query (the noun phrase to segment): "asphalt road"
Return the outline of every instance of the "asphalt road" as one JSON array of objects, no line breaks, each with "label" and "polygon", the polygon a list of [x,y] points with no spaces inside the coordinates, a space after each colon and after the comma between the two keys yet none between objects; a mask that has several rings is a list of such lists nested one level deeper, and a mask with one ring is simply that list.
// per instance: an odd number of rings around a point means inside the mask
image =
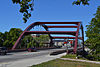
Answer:
[{"label": "asphalt road", "polygon": [[62,49],[50,49],[48,50],[43,50],[35,52],[26,52],[28,51],[23,52],[9,53],[8,54],[4,56],[0,56],[0,63],[11,62],[24,59],[27,59],[40,56],[47,55],[48,55],[52,52],[60,50],[64,50]]}]

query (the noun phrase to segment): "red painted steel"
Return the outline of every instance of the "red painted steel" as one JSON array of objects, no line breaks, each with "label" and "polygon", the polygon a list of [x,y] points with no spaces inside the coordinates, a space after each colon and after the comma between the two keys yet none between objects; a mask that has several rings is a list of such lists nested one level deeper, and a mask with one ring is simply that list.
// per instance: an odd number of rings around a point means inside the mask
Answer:
[{"label": "red painted steel", "polygon": [[33,23],[27,27],[19,37],[12,48],[13,51],[18,45],[21,39],[24,35],[25,31],[28,31],[33,28],[36,24],[37,23]]},{"label": "red painted steel", "polygon": [[12,50],[14,50],[20,42],[20,41],[23,36],[25,32],[23,32],[17,40],[12,48]]},{"label": "red painted steel", "polygon": [[[77,37],[51,37],[54,39],[75,39]],[[82,37],[79,37],[77,38],[82,40]]]},{"label": "red painted steel", "polygon": [[75,39],[75,37],[51,37],[54,39]]},{"label": "red painted steel", "polygon": [[80,23],[78,23],[77,32],[76,33],[75,44],[74,49],[74,53],[78,52],[77,51],[78,40],[78,36],[80,27]]},{"label": "red painted steel", "polygon": [[[83,41],[83,45],[84,43],[84,34],[83,27],[81,23],[82,22],[37,22],[33,23],[27,27],[17,40],[15,44],[12,48],[13,51],[16,47],[17,47],[21,40],[22,37],[23,39],[24,35],[33,34],[49,34],[49,36],[51,40],[51,42],[53,38],[61,38],[65,39],[63,38],[75,39],[74,53],[76,53],[77,49],[78,39],[82,39]],[[49,31],[48,28],[77,28],[77,31]],[[35,26],[37,25],[42,25],[45,29],[47,31],[30,31],[30,29],[31,29]],[[70,35],[74,35],[75,37],[51,37],[50,34],[63,34]],[[57,26],[59,25],[53,26],[47,26],[44,24],[74,24],[78,26],[73,26],[75,25],[71,26]],[[82,31],[82,37],[78,37],[79,29],[83,30]],[[81,25],[81,29],[80,27]],[[84,47],[83,48],[84,50]]]},{"label": "red painted steel", "polygon": [[75,36],[76,35],[76,31],[27,31],[26,30],[25,35],[32,34],[65,34],[74,35]]},{"label": "red painted steel", "polygon": [[79,22],[36,22],[36,24],[76,24],[79,25],[77,24],[81,22]]},{"label": "red painted steel", "polygon": [[46,26],[49,28],[77,28],[77,26]]}]

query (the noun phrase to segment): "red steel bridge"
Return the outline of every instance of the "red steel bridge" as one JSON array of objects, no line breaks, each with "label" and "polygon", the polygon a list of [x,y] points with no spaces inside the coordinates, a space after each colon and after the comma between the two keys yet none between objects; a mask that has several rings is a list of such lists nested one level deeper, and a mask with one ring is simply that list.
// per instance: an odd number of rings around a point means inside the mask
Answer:
[{"label": "red steel bridge", "polygon": [[[12,50],[16,49],[20,44],[18,43],[20,43],[22,38],[26,35],[33,34],[48,34],[50,39],[50,44],[52,47],[53,43],[53,39],[74,39],[75,40],[75,44],[74,47],[73,52],[76,53],[78,49],[77,50],[79,40],[83,41],[82,42],[82,48],[84,51],[84,34],[83,27],[81,22],[37,22],[33,23],[26,28],[17,40],[15,44],[12,48]],[[71,30],[69,31],[49,31],[50,28],[59,28],[63,29],[66,28],[66,30],[69,28],[74,28],[77,30],[73,31]],[[44,31],[29,31],[32,29],[36,26],[38,25],[40,25],[46,30]],[[67,37],[63,36],[64,37],[60,36],[55,36],[57,37],[51,36],[51,34],[54,34],[59,35],[57,34],[62,35],[62,34],[65,35],[71,35],[71,37]]]}]

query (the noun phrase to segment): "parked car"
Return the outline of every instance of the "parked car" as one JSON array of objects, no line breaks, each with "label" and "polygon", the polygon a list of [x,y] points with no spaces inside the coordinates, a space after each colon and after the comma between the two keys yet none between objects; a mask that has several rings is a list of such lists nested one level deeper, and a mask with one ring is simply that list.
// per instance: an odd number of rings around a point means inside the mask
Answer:
[{"label": "parked car", "polygon": [[5,47],[0,47],[0,55],[6,55],[7,53],[7,48]]},{"label": "parked car", "polygon": [[28,52],[36,52],[37,50],[37,49],[33,47],[34,48],[28,48]]}]

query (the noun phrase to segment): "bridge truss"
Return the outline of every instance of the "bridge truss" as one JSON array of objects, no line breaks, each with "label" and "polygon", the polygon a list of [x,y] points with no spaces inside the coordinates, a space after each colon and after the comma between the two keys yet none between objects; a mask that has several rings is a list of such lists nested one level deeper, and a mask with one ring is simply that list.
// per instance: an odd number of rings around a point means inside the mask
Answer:
[{"label": "bridge truss", "polygon": [[[16,49],[21,41],[21,40],[25,35],[34,34],[48,34],[50,38],[50,43],[52,47],[53,43],[53,39],[75,39],[75,43],[73,51],[74,51],[75,54],[77,51],[78,44],[78,40],[82,40],[83,47],[82,48],[84,51],[84,34],[83,27],[81,23],[82,22],[36,22],[34,23],[33,23],[27,27],[19,37],[16,42],[12,48],[12,50]],[[66,28],[76,28],[76,30],[74,31],[69,30],[71,31],[49,31],[50,28],[63,28],[61,29]],[[29,31],[36,26],[39,25],[41,25],[43,27],[45,27],[43,28],[47,31]],[[60,34],[71,35],[74,37],[64,37],[66,36],[60,37],[62,36],[58,37],[57,36],[55,37],[51,36],[51,34]],[[51,26],[50,24],[55,24]],[[61,25],[64,24],[63,26]],[[81,35],[83,36],[78,36]],[[48,24],[50,25],[47,25]],[[60,25],[57,25],[58,24]]]}]

